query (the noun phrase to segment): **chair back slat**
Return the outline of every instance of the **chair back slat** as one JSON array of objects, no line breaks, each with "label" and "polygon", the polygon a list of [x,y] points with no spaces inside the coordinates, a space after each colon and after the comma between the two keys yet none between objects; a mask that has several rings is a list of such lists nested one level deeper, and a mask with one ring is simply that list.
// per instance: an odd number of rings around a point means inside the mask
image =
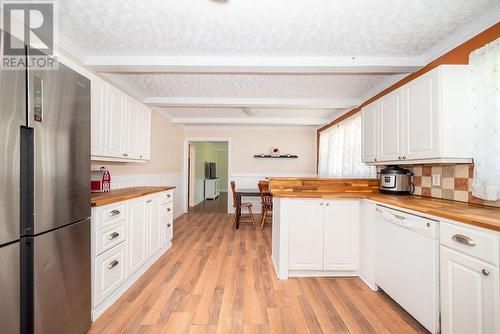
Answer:
[{"label": "chair back slat", "polygon": [[237,200],[236,195],[236,188],[235,181],[231,181],[230,183],[232,192],[233,202],[233,207],[236,208],[236,204]]},{"label": "chair back slat", "polygon": [[258,186],[260,193],[263,206],[264,205],[268,207],[271,207],[273,202],[273,198],[272,195],[268,194],[269,188],[269,183],[270,182],[261,180],[261,181],[258,182]]}]

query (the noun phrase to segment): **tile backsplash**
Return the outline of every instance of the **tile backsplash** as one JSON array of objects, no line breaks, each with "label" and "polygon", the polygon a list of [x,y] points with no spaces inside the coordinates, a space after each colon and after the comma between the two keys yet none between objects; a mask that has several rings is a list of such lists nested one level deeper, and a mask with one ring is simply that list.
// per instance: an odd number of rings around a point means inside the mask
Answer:
[{"label": "tile backsplash", "polygon": [[[401,166],[408,169],[413,172],[412,181],[415,186],[415,195],[445,199],[484,205],[500,207],[500,200],[495,202],[479,199],[472,196],[472,181],[474,169],[473,164],[459,164],[455,165],[419,165],[407,167]],[[433,175],[439,175],[440,179],[439,186],[431,184]]]}]

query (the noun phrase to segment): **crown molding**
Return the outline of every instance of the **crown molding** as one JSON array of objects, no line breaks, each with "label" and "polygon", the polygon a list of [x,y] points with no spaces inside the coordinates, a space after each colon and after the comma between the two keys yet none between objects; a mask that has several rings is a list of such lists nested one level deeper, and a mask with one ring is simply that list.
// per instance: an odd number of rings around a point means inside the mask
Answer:
[{"label": "crown molding", "polygon": [[246,125],[240,124],[238,125],[184,125],[183,128],[185,132],[193,131],[198,131],[202,132],[206,131],[221,132],[219,131],[235,132],[235,131],[239,132],[243,131],[254,132],[286,132],[290,131],[297,132],[306,132],[315,134],[319,126],[299,125]]},{"label": "crown molding", "polygon": [[205,124],[214,125],[240,125],[238,124],[247,125],[299,125],[320,126],[328,123],[328,119],[310,118],[240,118],[236,117],[232,118],[212,117],[176,117],[171,119],[171,122],[175,124],[180,124],[207,125]]},{"label": "crown molding", "polygon": [[500,19],[500,4],[499,4],[486,13],[462,28],[462,29],[455,33],[445,40],[432,48],[422,55],[425,64],[428,64],[472,38],[492,26],[498,23]]}]

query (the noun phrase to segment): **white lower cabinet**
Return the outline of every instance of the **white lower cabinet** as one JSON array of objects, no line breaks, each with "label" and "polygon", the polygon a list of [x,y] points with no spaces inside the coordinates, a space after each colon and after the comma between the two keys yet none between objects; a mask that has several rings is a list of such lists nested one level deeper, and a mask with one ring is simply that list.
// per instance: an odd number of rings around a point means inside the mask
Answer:
[{"label": "white lower cabinet", "polygon": [[302,200],[292,200],[287,207],[289,220],[289,270],[306,271],[355,271],[359,269],[359,201],[304,199]]},{"label": "white lower cabinet", "polygon": [[335,201],[331,202],[326,202],[325,212],[324,235],[324,270],[339,270],[343,271],[358,270],[359,264],[359,202],[355,201]]},{"label": "white lower cabinet", "polygon": [[92,314],[94,321],[108,308],[170,247],[173,234],[173,191],[166,191],[129,200],[93,208],[92,213]]},{"label": "white lower cabinet", "polygon": [[319,201],[315,200],[294,200],[287,213],[290,217],[289,226],[289,270],[323,270],[323,239],[324,217],[324,211]]},{"label": "white lower cabinet", "polygon": [[147,201],[143,196],[129,201],[129,216],[128,225],[129,235],[127,251],[128,257],[128,274],[130,275],[140,268],[146,262],[148,257],[147,240],[147,213],[148,209],[147,205]]},{"label": "white lower cabinet", "polygon": [[441,303],[441,328],[443,334],[458,334],[481,333],[487,334],[500,333],[500,272],[498,259],[499,251],[500,236],[496,234],[446,223],[441,223],[440,267]]}]

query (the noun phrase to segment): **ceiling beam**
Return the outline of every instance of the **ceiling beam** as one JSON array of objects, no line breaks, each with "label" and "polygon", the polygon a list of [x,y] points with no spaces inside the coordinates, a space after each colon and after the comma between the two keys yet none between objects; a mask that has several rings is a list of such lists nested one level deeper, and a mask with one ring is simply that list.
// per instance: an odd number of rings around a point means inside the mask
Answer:
[{"label": "ceiling beam", "polygon": [[339,98],[327,99],[294,99],[272,98],[206,98],[184,97],[180,98],[164,97],[146,97],[143,101],[145,104],[156,107],[212,107],[241,108],[245,107],[260,108],[305,108],[328,109],[342,109],[355,107],[361,102],[360,99]]},{"label": "ceiling beam", "polygon": [[331,73],[408,73],[416,71],[425,65],[423,58],[419,57],[171,57],[149,56],[94,56],[89,58],[84,62],[89,69],[99,72],[122,73],[287,73],[291,74],[296,73],[326,74]]},{"label": "ceiling beam", "polygon": [[329,120],[328,119],[312,118],[270,118],[236,117],[228,117],[224,118],[220,117],[207,117],[203,118],[185,117],[175,117],[170,119],[172,123],[188,125],[290,125],[313,126],[319,126],[327,124]]}]

